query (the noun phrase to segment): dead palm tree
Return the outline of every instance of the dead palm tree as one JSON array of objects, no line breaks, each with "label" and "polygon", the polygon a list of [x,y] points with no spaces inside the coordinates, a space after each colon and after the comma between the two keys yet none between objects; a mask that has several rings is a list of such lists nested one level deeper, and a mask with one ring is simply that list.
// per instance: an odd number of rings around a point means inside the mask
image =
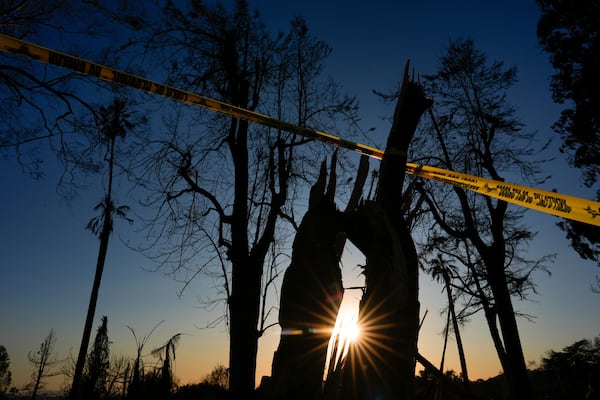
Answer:
[{"label": "dead palm tree", "polygon": [[126,218],[127,206],[118,207],[114,204],[112,196],[114,173],[116,137],[124,138],[127,131],[133,129],[133,124],[129,119],[132,114],[126,108],[126,103],[124,99],[115,98],[109,107],[101,107],[98,118],[99,134],[100,143],[106,146],[104,158],[108,165],[108,179],[107,188],[103,200],[95,206],[94,211],[101,211],[99,216],[95,217],[88,223],[86,228],[91,230],[99,238],[100,242],[95,274],[83,334],[69,398],[74,399],[79,398],[79,392],[83,370],[87,353],[98,296],[102,276],[110,237],[113,227],[113,216],[121,217],[132,223],[131,219]]},{"label": "dead palm tree", "polygon": [[[164,321],[164,319],[155,325],[150,331],[139,340],[134,329],[129,326],[126,327],[131,331],[136,343],[137,351],[136,358],[133,365],[133,369],[131,379],[128,383],[127,387],[127,393],[126,398],[128,399],[139,400],[144,398],[144,376],[145,370],[142,358],[142,352],[144,347],[152,334]],[[127,384],[127,379],[126,379],[124,384]]]},{"label": "dead palm tree", "polygon": [[181,337],[181,332],[173,336],[163,345],[152,350],[151,355],[160,359],[163,363],[161,368],[159,381],[160,383],[160,393],[162,398],[167,398],[173,387],[173,379],[172,360],[175,360],[175,351]]}]

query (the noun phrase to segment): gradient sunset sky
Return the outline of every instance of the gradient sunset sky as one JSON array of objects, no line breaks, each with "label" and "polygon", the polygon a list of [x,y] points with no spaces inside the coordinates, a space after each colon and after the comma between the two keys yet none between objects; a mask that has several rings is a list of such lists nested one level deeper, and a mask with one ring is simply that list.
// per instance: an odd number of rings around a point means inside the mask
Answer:
[{"label": "gradient sunset sky", "polygon": [[[452,38],[473,38],[476,47],[489,57],[518,68],[518,82],[511,91],[509,101],[515,105],[527,131],[538,131],[541,137],[556,137],[551,154],[556,159],[543,168],[550,176],[543,189],[591,199],[594,191],[583,187],[579,171],[569,168],[563,155],[558,152],[559,138],[550,130],[562,108],[551,101],[549,79],[553,72],[546,54],[540,50],[535,32],[540,11],[533,0],[487,1],[474,0],[368,1],[349,0],[345,1],[309,0],[297,1],[249,0],[251,7],[258,9],[267,27],[273,31],[286,30],[289,22],[297,14],[306,18],[311,33],[334,48],[326,64],[326,73],[341,83],[346,91],[359,99],[362,129],[375,128],[372,142],[382,149],[393,107],[382,103],[371,91],[390,92],[398,86],[406,59],[421,74],[435,73],[439,56]],[[50,328],[57,333],[57,357],[64,358],[78,352],[96,261],[98,241],[85,227],[102,194],[97,187],[84,192],[69,205],[56,194],[56,184],[61,170],[56,160],[49,158],[44,165],[45,178],[36,182],[22,172],[11,152],[0,158],[0,293],[0,343],[6,347],[10,357],[14,385],[20,387],[27,382],[33,369],[26,359],[28,351],[35,352]],[[120,223],[110,244],[94,325],[94,332],[103,315],[107,315],[112,354],[134,355],[135,343],[127,325],[143,336],[164,319],[148,341],[145,353],[162,344],[176,333],[183,333],[177,352],[175,370],[181,384],[199,382],[215,365],[228,363],[228,336],[224,324],[208,329],[201,329],[224,311],[218,307],[210,312],[199,308],[199,301],[216,283],[200,276],[178,297],[183,285],[155,272],[148,272],[148,260],[122,244],[136,235],[136,227]],[[559,218],[529,210],[525,221],[538,235],[529,248],[531,258],[557,253],[550,276],[540,272],[533,277],[540,295],[531,295],[531,301],[514,303],[517,310],[536,317],[533,322],[520,318],[519,324],[526,360],[538,362],[548,349],[558,350],[578,340],[600,335],[600,294],[591,293],[590,285],[600,271],[594,263],[581,261],[569,247],[563,233],[555,225]],[[419,341],[419,351],[436,365],[440,362],[445,318],[439,311],[446,305],[440,286],[421,275],[421,314],[428,310]],[[497,375],[501,369],[483,318],[477,315],[462,330],[471,379],[486,378]],[[260,339],[257,377],[269,375],[273,352],[278,344],[279,330],[276,326]],[[344,286],[360,285],[358,264],[365,263],[357,250],[349,250],[344,258]],[[451,340],[446,360],[447,368],[459,370],[455,343]],[[348,304],[357,303],[360,292],[347,291]],[[50,387],[58,388],[64,379],[54,377]],[[38,42],[51,48],[57,44]]]}]

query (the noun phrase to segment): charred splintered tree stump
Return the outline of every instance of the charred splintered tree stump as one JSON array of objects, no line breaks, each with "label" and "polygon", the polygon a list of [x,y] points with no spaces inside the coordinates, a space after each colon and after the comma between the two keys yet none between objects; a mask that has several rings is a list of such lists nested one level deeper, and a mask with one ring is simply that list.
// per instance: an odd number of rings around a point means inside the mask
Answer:
[{"label": "charred splintered tree stump", "polygon": [[340,399],[380,400],[397,399],[415,399],[414,379],[419,321],[418,280],[418,265],[415,247],[401,211],[404,179],[407,159],[407,151],[421,116],[431,105],[431,100],[427,99],[418,83],[409,78],[409,64],[407,63],[387,144],[380,168],[379,186],[375,200],[363,203],[345,219],[345,230],[350,241],[360,249],[366,257],[364,269],[366,287],[359,308],[359,323],[361,327],[361,339],[352,346],[344,368]]},{"label": "charred splintered tree stump", "polygon": [[332,162],[330,181],[326,191],[327,168],[324,161],[317,183],[311,188],[308,211],[304,216],[294,239],[291,262],[284,275],[281,291],[279,322],[282,331],[279,345],[273,359],[271,392],[274,399],[283,400],[299,399],[310,400],[321,398],[323,376],[328,344],[336,319],[343,296],[343,290],[338,253],[336,246],[340,215],[334,202],[335,186],[335,156]]}]

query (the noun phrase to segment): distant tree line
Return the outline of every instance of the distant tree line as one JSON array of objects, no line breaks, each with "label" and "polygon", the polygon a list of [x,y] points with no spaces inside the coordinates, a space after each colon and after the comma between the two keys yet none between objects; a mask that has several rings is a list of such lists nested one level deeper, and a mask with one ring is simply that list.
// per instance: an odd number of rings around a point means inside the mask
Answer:
[{"label": "distant tree line", "polygon": [[[136,354],[133,359],[122,355],[111,355],[108,333],[108,318],[103,315],[92,344],[86,353],[84,367],[79,388],[81,398],[92,400],[109,400],[113,399],[130,400],[146,400],[214,398],[209,396],[224,396],[228,391],[229,369],[219,364],[196,384],[178,386],[173,371],[177,345],[182,335],[178,334],[174,335],[161,346],[154,348],[150,353],[150,361],[142,354],[145,344],[158,325],[139,340],[134,330],[130,328],[136,342]],[[60,360],[55,352],[56,335],[52,329],[35,352],[29,352],[28,358],[33,367],[31,381],[22,387],[12,385],[12,373],[10,369],[10,360],[6,347],[0,344],[0,400],[28,398],[34,400],[41,397],[40,393],[46,386],[48,378],[61,375],[71,379],[75,369],[75,360],[71,358]],[[71,386],[64,388],[63,397],[68,399]]]},{"label": "distant tree line", "polygon": [[[225,400],[230,400],[228,389],[229,369],[222,365],[217,365],[196,384],[176,385],[174,376],[165,367],[166,350],[173,351],[176,340],[171,339],[164,345],[153,350],[153,354],[160,354],[158,363],[145,364],[142,359],[128,359],[122,356],[110,357],[106,326],[107,318],[103,317],[91,349],[88,353],[82,388],[87,399],[118,399]],[[559,351],[549,350],[540,361],[539,366],[528,370],[534,398],[577,400],[600,399],[600,335],[592,339],[579,340]],[[424,369],[416,378],[416,400],[433,399],[437,390],[442,399],[490,399],[507,400],[511,397],[504,374],[484,380],[471,381],[471,394],[465,394],[461,375],[452,370],[444,371],[443,387],[438,390],[440,381],[435,371]],[[10,359],[5,347],[0,345],[0,400],[32,398],[31,389],[11,387]],[[72,361],[61,373],[72,374],[73,366]],[[138,374],[132,370],[137,363]],[[53,353],[45,355],[55,358]],[[41,345],[47,342],[48,336]]]},{"label": "distant tree line", "polygon": [[[532,398],[539,399],[579,399],[583,400],[600,399],[600,335],[592,339],[583,339],[565,347],[560,351],[549,350],[543,358],[537,368],[529,368],[528,372],[532,388]],[[443,399],[456,400],[468,398],[473,399],[485,399],[507,400],[511,397],[505,373],[485,380],[480,379],[471,383],[471,395],[466,395],[463,388],[461,375],[452,370],[444,372],[445,378],[441,395]],[[425,370],[417,378],[417,399],[432,399],[440,382],[433,372]]]}]

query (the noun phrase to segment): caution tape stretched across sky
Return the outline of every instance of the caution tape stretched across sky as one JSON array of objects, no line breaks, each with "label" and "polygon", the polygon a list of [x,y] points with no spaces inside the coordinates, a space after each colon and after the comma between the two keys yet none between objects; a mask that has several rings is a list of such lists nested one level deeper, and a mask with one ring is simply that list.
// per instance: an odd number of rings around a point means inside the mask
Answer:
[{"label": "caution tape stretched across sky", "polygon": [[[107,81],[131,87],[150,93],[156,94],[185,103],[190,104],[266,126],[296,134],[352,150],[379,159],[383,157],[384,152],[378,149],[348,140],[316,130],[295,125],[252,111],[140,77],[63,53],[23,41],[0,33],[0,50],[28,57],[38,61],[58,66]],[[428,166],[407,163],[407,172],[426,178],[450,184],[511,203],[557,216],[595,225],[600,227],[600,203],[594,201],[514,184],[483,178],[461,173]]]}]

